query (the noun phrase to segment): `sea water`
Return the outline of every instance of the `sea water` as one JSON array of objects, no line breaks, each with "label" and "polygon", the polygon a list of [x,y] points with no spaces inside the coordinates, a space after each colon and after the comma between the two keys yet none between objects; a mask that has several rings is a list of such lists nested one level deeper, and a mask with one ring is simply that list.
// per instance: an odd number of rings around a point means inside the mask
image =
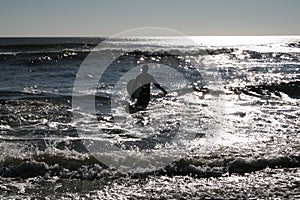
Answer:
[{"label": "sea water", "polygon": [[[184,44],[177,37],[127,38],[117,38],[105,49],[99,48],[99,44],[105,42],[107,38],[0,38],[0,45],[0,153],[0,197],[21,199],[35,197],[65,198],[134,199],[156,198],[167,199],[232,198],[266,198],[270,197],[289,198],[300,198],[300,134],[299,130],[300,102],[300,36],[206,37],[190,37],[195,42],[194,46]],[[130,114],[125,109],[130,100],[126,90],[126,82],[140,73],[140,69],[145,64],[150,65],[149,73],[170,92],[165,98],[153,87],[150,104],[146,111]],[[151,153],[165,149],[170,150],[166,157],[173,155],[170,161],[164,165],[148,167],[152,161],[137,170],[125,170],[119,165],[99,159],[97,153],[92,153],[89,146],[105,139],[123,151],[110,152],[110,160],[121,159],[129,152],[133,163],[141,164],[140,155],[148,155],[147,160],[155,160]],[[94,73],[86,73],[86,77],[79,73],[91,52],[100,55],[94,59],[101,63],[114,52],[121,52],[120,56],[115,58],[101,78]],[[80,103],[91,96],[95,105],[93,115],[73,103],[80,99]],[[75,80],[96,80],[97,84],[82,90],[74,88]],[[179,138],[179,143],[173,142],[178,135],[193,135],[189,138]]]}]

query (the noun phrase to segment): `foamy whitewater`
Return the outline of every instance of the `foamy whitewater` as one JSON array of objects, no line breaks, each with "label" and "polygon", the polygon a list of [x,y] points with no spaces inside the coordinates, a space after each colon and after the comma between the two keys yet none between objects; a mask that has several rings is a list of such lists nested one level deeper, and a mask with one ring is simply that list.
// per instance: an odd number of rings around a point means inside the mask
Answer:
[{"label": "foamy whitewater", "polygon": [[[116,38],[103,48],[99,48],[98,44],[104,43],[107,38],[0,38],[0,150],[0,199],[26,199],[47,197],[53,199],[159,199],[242,198],[277,198],[296,199],[300,197],[300,36],[244,37],[231,37],[189,37],[195,45],[186,44],[177,37],[164,37]],[[126,88],[128,80],[140,73],[140,69],[143,64],[148,64],[150,68],[149,72],[170,92],[164,98],[159,91],[153,88],[150,104],[146,111],[130,114],[125,110],[129,100]],[[79,73],[82,66],[102,63],[116,52],[121,52],[120,57],[116,57],[100,79],[95,73]],[[100,159],[102,150],[91,153],[92,146],[103,139],[122,151],[110,153],[109,162]],[[109,165],[110,161],[126,159],[128,155],[138,170],[114,164]],[[171,161],[165,165],[155,165],[154,151],[161,153],[164,148],[164,156]],[[92,114],[84,112],[83,103],[87,99],[93,99],[96,111]],[[88,85],[74,89],[74,83],[84,84],[83,80],[98,81],[96,87]],[[92,51],[97,57],[87,59]],[[176,138],[184,135],[192,136],[188,138]],[[147,155],[146,159],[141,161],[141,155]],[[159,68],[163,65],[171,68]]]}]

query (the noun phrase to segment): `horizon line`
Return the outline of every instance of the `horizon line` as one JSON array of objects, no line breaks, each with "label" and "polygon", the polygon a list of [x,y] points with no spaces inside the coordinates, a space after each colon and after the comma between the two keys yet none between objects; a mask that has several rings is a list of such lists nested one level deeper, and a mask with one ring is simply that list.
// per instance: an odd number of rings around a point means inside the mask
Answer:
[{"label": "horizon line", "polygon": [[[114,37],[112,36],[108,36],[90,35],[30,35],[32,36],[26,35],[0,35],[0,38],[51,38],[49,37],[56,38],[103,38]],[[286,34],[288,35],[280,34],[268,34],[254,35],[249,34],[251,35],[185,35],[188,37],[265,37],[278,37],[283,36],[287,37],[300,36],[300,34]],[[148,37],[177,37],[177,35],[171,35],[167,36],[165,35],[163,36],[145,36]]]}]

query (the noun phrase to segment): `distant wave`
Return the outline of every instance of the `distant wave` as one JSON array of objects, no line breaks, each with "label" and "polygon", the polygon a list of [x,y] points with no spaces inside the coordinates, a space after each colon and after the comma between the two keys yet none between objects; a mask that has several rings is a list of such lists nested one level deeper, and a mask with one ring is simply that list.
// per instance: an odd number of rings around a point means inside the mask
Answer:
[{"label": "distant wave", "polygon": [[79,51],[71,50],[63,49],[65,50],[57,51],[35,51],[37,52],[32,51],[26,52],[4,53],[0,54],[0,61],[5,62],[9,64],[20,65],[33,65],[47,63],[56,63],[56,61],[65,60],[75,59],[76,60],[83,60],[87,56],[90,51],[91,50],[81,50]]},{"label": "distant wave", "polygon": [[207,55],[213,55],[226,54],[230,54],[238,50],[234,48],[228,48],[206,49],[179,49],[173,48],[175,49],[164,50],[164,49],[158,50],[160,49],[146,50],[139,50],[131,51],[130,54],[137,55],[145,55],[158,56],[162,56],[175,55],[173,56],[180,55],[190,56]]},{"label": "distant wave", "polygon": [[0,91],[0,99],[2,102],[2,103],[6,100],[10,100],[14,101],[21,100],[52,100],[50,99],[57,100],[63,99],[67,100],[71,100],[73,98],[83,98],[81,99],[92,97],[94,98],[94,96],[96,100],[109,100],[109,98],[110,97],[99,94],[98,93],[94,95],[90,94],[58,94],[42,92],[36,93],[25,92],[15,91],[2,91],[4,90]]},{"label": "distant wave", "polygon": [[4,52],[0,52],[0,62],[6,62],[9,64],[28,65],[32,65],[46,63],[55,63],[61,60],[74,60],[83,61],[87,57],[89,53],[93,52],[94,54],[101,53],[106,54],[127,55],[137,57],[149,56],[156,57],[181,56],[183,57],[190,56],[206,56],[210,55],[214,56],[223,54],[228,56],[232,59],[249,62],[250,61],[261,62],[265,63],[267,62],[276,63],[295,62],[299,62],[300,53],[296,52],[261,52],[250,50],[243,50],[239,53],[237,48],[219,48],[213,49],[209,48],[203,49],[180,49],[174,48],[166,49],[162,48],[152,49],[138,49],[131,48],[127,49],[117,48],[112,48],[98,49],[93,47],[89,48],[70,48],[35,50],[27,50],[23,51],[20,48],[18,51]]},{"label": "distant wave", "polygon": [[46,63],[51,63],[55,64],[57,61],[64,60],[74,60],[83,61],[92,51],[96,54],[97,52],[102,53],[108,53],[106,54],[114,53],[124,55],[129,55],[134,57],[149,56],[156,57],[179,56],[204,56],[209,55],[230,54],[236,50],[231,48],[209,49],[171,49],[167,50],[163,49],[149,49],[145,50],[135,49],[115,49],[117,48],[109,49],[91,49],[93,48],[77,49],[71,48],[70,49],[66,49],[40,50],[31,50],[21,51],[4,52],[0,53],[0,61],[4,63],[5,62],[9,64],[20,65],[36,65]]},{"label": "distant wave", "polygon": [[91,43],[84,43],[86,44],[80,43],[53,43],[49,44],[22,44],[4,45],[0,45],[0,50],[4,51],[3,50],[16,52],[35,51],[46,51],[50,49],[73,49],[89,49],[93,48],[98,45],[97,44]]},{"label": "distant wave", "polygon": [[267,62],[277,63],[292,62],[299,62],[299,57],[300,53],[298,52],[262,52],[250,50],[242,50],[242,52],[238,54],[230,54],[231,58],[244,61],[248,61]]}]

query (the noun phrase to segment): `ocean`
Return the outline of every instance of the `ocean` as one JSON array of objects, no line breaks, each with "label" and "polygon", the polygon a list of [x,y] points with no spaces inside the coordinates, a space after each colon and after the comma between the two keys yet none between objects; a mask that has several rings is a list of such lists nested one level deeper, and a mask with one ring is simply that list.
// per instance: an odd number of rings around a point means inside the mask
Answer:
[{"label": "ocean", "polygon": [[[0,177],[0,199],[188,199],[269,198],[300,199],[300,36],[197,36],[191,37],[173,36],[131,37],[100,38],[0,38]],[[160,90],[152,86],[150,103],[146,109],[138,112],[130,113],[127,108],[131,101],[126,88],[128,81],[139,75],[144,64],[149,66],[149,72],[168,93],[165,97]]]}]

